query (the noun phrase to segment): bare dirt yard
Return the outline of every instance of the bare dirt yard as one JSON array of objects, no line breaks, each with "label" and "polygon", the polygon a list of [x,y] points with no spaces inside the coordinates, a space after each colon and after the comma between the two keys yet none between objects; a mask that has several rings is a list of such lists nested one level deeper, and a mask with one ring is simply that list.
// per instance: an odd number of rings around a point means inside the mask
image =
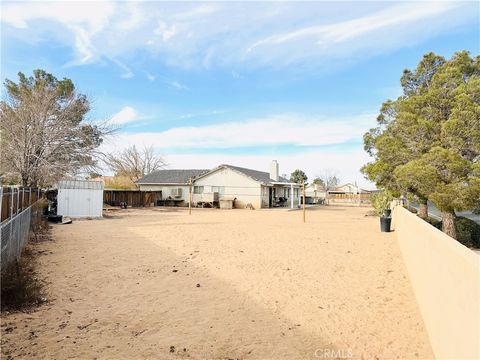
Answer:
[{"label": "bare dirt yard", "polygon": [[39,244],[43,251],[39,261],[40,275],[46,279],[48,302],[33,312],[2,315],[2,357],[65,359],[206,359],[395,359],[434,358],[429,343],[394,233],[380,233],[378,218],[366,217],[366,208],[323,207],[307,211],[307,224],[302,224],[300,211],[268,210],[224,210],[194,209],[191,217],[185,209],[118,210],[113,217],[96,220],[75,221],[70,225],[54,225],[54,241]]}]

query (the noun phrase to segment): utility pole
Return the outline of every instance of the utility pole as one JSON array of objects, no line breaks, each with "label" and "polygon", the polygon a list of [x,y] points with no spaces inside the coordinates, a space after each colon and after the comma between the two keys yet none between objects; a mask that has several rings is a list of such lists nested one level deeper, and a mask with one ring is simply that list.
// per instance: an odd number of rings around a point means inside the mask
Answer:
[{"label": "utility pole", "polygon": [[189,181],[189,215],[191,215],[191,211],[192,195],[192,178],[190,178]]},{"label": "utility pole", "polygon": [[302,196],[303,200],[302,201],[303,209],[302,213],[303,211],[303,221],[305,224],[305,182],[303,179],[302,184]]}]

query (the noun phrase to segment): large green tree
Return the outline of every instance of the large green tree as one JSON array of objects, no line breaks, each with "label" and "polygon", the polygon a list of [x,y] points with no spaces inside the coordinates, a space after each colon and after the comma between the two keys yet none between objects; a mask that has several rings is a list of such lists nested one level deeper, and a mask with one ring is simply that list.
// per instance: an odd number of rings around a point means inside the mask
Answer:
[{"label": "large green tree", "polygon": [[90,104],[86,96],[77,92],[72,81],[65,78],[60,80],[43,70],[34,70],[33,76],[29,77],[20,72],[18,82],[6,79],[5,84],[6,98],[0,102],[0,175],[18,178],[20,183],[25,186],[49,185],[65,176],[74,175],[82,169],[95,163],[96,150],[101,143],[106,131],[102,126],[94,125],[86,121],[86,115],[90,109]]},{"label": "large green tree", "polygon": [[400,80],[404,94],[394,101],[388,99],[382,106],[377,120],[378,126],[372,129],[364,135],[364,148],[376,160],[364,166],[362,170],[366,177],[381,187],[397,195],[404,193],[413,197],[419,202],[420,208],[419,215],[424,218],[428,217],[427,195],[413,183],[409,184],[398,182],[394,172],[395,168],[417,158],[428,151],[434,144],[435,139],[432,121],[422,116],[421,111],[425,95],[429,92],[433,77],[441,66],[445,63],[445,59],[432,53],[425,55],[414,71],[405,70]]},{"label": "large green tree", "polygon": [[300,184],[304,183],[306,184],[308,179],[307,175],[302,170],[298,169],[296,169],[291,173],[290,180],[292,182]]},{"label": "large green tree", "polygon": [[404,94],[395,101],[387,101],[382,108],[378,127],[369,131],[364,137],[366,150],[374,157],[374,161],[366,165],[363,169],[368,178],[377,182],[379,186],[398,192],[410,193],[425,204],[428,198],[442,211],[442,221],[443,231],[455,238],[456,234],[454,222],[456,210],[465,210],[473,207],[479,196],[478,177],[477,167],[480,155],[480,76],[479,57],[472,58],[466,50],[455,54],[449,61],[433,54],[427,54],[414,72],[406,70],[401,80]]}]

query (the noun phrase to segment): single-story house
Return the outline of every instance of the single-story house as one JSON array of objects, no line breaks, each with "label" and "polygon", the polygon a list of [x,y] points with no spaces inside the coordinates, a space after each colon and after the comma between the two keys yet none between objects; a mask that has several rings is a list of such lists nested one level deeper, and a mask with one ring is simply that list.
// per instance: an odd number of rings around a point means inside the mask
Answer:
[{"label": "single-story house", "polygon": [[190,181],[192,182],[192,201],[194,205],[204,202],[227,200],[234,200],[234,207],[239,208],[251,207],[255,208],[288,207],[298,207],[300,194],[299,185],[291,182],[283,177],[279,176],[279,167],[277,161],[272,161],[270,172],[266,172],[224,164],[210,170],[196,170],[192,169],[176,170],[160,170],[150,173],[136,182],[141,190],[162,191],[162,200],[174,202],[182,206],[188,205]]},{"label": "single-story house", "polygon": [[334,189],[329,191],[329,194],[370,194],[371,192],[370,190],[366,190],[359,187],[355,184],[349,183],[345,183],[347,184],[341,185],[339,186]]},{"label": "single-story house", "polygon": [[305,190],[306,204],[316,204],[320,203],[324,201],[326,197],[326,193],[324,188],[322,185],[318,184],[314,184],[312,183],[305,187]]},{"label": "single-story house", "polygon": [[356,184],[348,183],[328,191],[327,202],[331,205],[353,205],[357,206],[368,205],[370,204],[370,199],[372,191],[363,189],[359,187]]}]

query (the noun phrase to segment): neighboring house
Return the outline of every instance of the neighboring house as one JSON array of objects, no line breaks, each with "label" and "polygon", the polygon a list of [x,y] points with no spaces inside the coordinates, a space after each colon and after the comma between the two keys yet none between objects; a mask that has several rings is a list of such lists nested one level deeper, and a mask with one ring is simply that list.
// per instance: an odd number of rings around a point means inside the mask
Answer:
[{"label": "neighboring house", "polygon": [[312,183],[305,187],[305,190],[306,204],[314,204],[321,203],[325,200],[326,196],[325,188],[321,185]]},{"label": "neighboring house", "polygon": [[193,181],[199,176],[208,172],[208,169],[179,169],[177,170],[172,169],[158,170],[146,175],[137,181],[140,191],[162,191],[162,200],[170,200],[177,203],[179,205],[183,205],[188,204],[189,194],[189,181]]},{"label": "neighboring house", "polygon": [[188,180],[192,177],[193,187],[192,203],[196,204],[213,200],[234,200],[234,207],[243,208],[250,205],[254,208],[266,208],[280,206],[292,208],[298,206],[300,193],[298,184],[290,183],[286,178],[279,176],[278,162],[272,161],[270,172],[265,172],[229,165],[221,165],[211,170],[160,170],[146,176],[137,182],[141,190],[161,190],[163,200],[168,196],[175,197],[182,206],[188,204],[189,190]]},{"label": "neighboring house", "polygon": [[327,203],[331,205],[352,205],[359,206],[366,205],[370,204],[370,198],[372,191],[363,189],[359,187],[356,184],[348,183],[343,185],[339,186],[333,190],[328,191]]},{"label": "neighboring house", "polygon": [[333,190],[329,190],[329,194],[370,194],[371,192],[370,190],[366,190],[359,187],[356,184],[348,183],[337,187]]}]

